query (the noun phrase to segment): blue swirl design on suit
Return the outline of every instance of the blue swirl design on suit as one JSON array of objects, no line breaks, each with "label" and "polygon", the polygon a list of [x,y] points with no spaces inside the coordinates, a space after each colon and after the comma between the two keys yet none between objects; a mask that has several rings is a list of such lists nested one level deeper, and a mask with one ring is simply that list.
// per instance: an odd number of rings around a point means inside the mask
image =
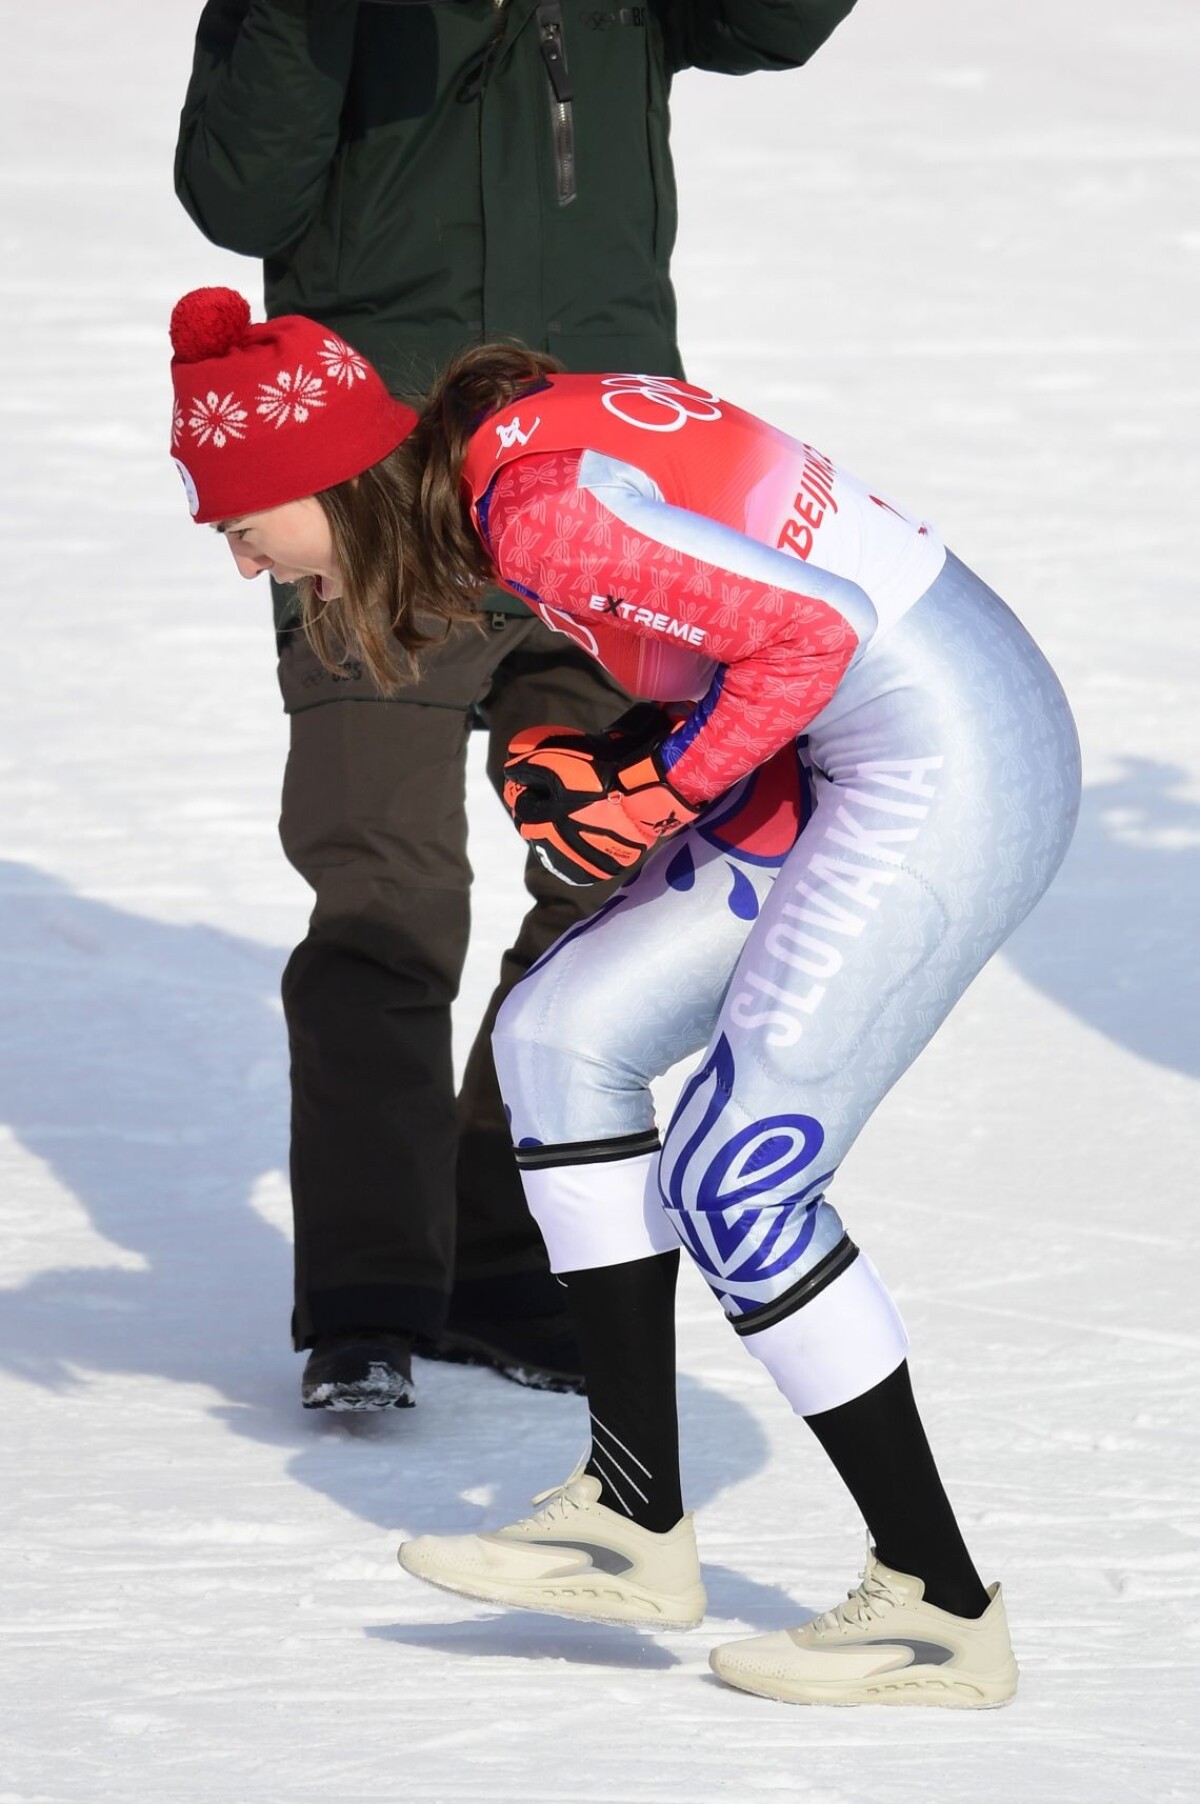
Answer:
[{"label": "blue swirl design on suit", "polygon": [[733,1104],[737,1062],[728,1038],[721,1034],[708,1061],[686,1086],[667,1132],[660,1161],[659,1182],[663,1204],[682,1241],[729,1314],[738,1315],[771,1302],[791,1289],[843,1236],[842,1222],[820,1192],[832,1174],[829,1170],[799,1185],[820,1154],[826,1137],[819,1120],[801,1113],[779,1113],[735,1127],[726,1118]]}]

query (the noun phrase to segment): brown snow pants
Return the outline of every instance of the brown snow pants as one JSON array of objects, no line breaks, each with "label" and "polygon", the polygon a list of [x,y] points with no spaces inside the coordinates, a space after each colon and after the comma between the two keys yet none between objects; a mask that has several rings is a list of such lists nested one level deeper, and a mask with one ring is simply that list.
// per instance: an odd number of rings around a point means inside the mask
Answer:
[{"label": "brown snow pants", "polygon": [[421,679],[394,701],[382,701],[366,678],[332,676],[318,664],[299,631],[281,634],[280,682],[291,726],[280,833],[288,859],[316,891],[309,931],[287,964],[282,989],[292,1059],[291,1175],[296,1247],[295,1346],[308,1347],[318,1334],[362,1326],[433,1336],[442,1328],[452,1285],[486,1291],[488,1313],[521,1316],[559,1307],[540,1236],[525,1206],[492,1063],[488,1036],[502,995],[559,934],[603,902],[611,886],[571,889],[530,857],[524,877],[533,902],[501,964],[497,988],[470,1054],[460,1095],[453,1094],[450,1014],[468,946],[470,870],[464,779],[469,731],[481,724],[489,734],[488,771],[497,790],[507,744],[520,728],[549,722],[601,728],[622,712],[629,700],[595,663],[527,614],[486,615],[484,631],[465,624],[423,662]]}]

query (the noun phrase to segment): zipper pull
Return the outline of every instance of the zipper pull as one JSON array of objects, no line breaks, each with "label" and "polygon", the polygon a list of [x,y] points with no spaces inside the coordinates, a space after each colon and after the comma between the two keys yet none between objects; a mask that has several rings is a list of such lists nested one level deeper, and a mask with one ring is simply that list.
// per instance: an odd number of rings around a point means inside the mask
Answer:
[{"label": "zipper pull", "polygon": [[573,100],[573,86],[567,64],[561,21],[561,8],[557,5],[540,7],[541,33],[540,49],[557,102],[564,105]]}]

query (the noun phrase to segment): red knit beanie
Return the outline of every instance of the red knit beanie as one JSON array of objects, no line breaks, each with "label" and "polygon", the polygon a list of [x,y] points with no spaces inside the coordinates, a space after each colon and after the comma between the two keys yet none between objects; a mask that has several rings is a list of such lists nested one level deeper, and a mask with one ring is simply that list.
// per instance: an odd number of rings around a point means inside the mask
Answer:
[{"label": "red knit beanie", "polygon": [[248,301],[228,288],[202,288],[186,294],[171,316],[172,371],[175,399],[170,447],[196,523],[211,523],[262,511],[314,494],[356,476],[387,455],[413,430],[418,415],[391,396],[371,364],[330,329],[304,316],[288,315],[252,326]]}]

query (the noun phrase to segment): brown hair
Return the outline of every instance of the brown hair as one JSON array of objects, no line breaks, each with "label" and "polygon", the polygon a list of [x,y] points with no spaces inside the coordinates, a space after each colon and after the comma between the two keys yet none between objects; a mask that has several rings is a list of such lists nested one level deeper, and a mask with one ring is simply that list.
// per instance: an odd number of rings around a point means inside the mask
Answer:
[{"label": "brown hair", "polygon": [[483,416],[504,406],[561,366],[555,360],[516,344],[489,343],[464,352],[450,364],[432,388],[411,434],[388,456],[357,477],[317,495],[329,521],[344,592],[338,598],[320,601],[311,580],[299,585],[302,625],[320,661],[334,672],[357,660],[386,695],[416,674],[418,652],[443,638],[454,620],[476,615],[479,600],[495,573],[474,528],[461,489],[461,474],[469,440]]}]

